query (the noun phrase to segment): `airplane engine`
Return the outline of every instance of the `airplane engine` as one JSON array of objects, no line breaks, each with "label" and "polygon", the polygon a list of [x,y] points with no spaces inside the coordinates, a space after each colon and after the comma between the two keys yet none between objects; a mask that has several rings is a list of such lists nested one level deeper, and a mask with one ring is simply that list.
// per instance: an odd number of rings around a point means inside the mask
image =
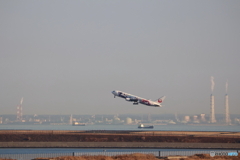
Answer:
[{"label": "airplane engine", "polygon": [[126,98],[125,97],[126,101],[131,101],[131,99],[130,98]]},{"label": "airplane engine", "polygon": [[126,101],[129,101],[138,102],[138,99],[136,98],[125,98]]}]

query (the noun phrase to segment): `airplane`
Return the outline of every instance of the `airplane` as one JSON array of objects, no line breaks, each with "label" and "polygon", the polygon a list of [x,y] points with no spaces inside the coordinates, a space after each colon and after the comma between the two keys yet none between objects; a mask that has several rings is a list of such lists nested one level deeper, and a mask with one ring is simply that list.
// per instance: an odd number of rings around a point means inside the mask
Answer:
[{"label": "airplane", "polygon": [[156,107],[162,107],[161,103],[163,102],[166,97],[166,96],[161,97],[155,101],[144,99],[146,98],[137,97],[139,96],[131,95],[131,94],[116,90],[114,90],[115,91],[112,91],[113,96],[114,94],[114,98],[117,96],[125,99],[126,101],[133,102],[133,105],[138,105],[139,103],[142,104],[149,106]]}]

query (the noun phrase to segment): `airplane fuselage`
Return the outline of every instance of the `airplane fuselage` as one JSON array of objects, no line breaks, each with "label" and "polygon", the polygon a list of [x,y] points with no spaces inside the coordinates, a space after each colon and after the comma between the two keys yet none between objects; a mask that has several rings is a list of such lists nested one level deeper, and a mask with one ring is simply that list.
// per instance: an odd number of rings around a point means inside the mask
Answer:
[{"label": "airplane fuselage", "polygon": [[165,97],[165,96],[161,98],[158,99],[158,101],[146,100],[148,99],[143,98],[133,95],[132,95],[128,93],[116,90],[114,90],[113,92],[112,90],[112,95],[113,93],[115,99],[116,96],[119,97],[126,99],[124,100],[131,102],[135,102],[132,104],[137,105],[138,103],[143,104],[149,106],[158,107],[162,107],[161,104]]}]

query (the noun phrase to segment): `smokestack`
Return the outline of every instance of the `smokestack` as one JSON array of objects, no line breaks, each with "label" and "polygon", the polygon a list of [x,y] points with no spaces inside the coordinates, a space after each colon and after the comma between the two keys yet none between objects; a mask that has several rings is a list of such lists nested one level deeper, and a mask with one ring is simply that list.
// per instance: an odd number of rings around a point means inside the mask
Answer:
[{"label": "smokestack", "polygon": [[231,122],[229,112],[229,107],[228,100],[228,96],[226,93],[225,98],[225,120],[226,124],[230,124]]},{"label": "smokestack", "polygon": [[20,121],[21,123],[22,119],[22,110],[23,96],[20,102],[20,105],[17,106],[17,121]]},{"label": "smokestack", "polygon": [[[214,97],[212,93],[210,96],[210,123],[216,123],[215,114],[214,101]],[[212,75],[210,79],[211,83],[211,92],[213,93],[214,88],[215,84],[214,82],[214,78]]]},{"label": "smokestack", "polygon": [[214,78],[215,77],[211,76],[211,92],[213,93],[214,88],[215,84],[214,82]]},{"label": "smokestack", "polygon": [[73,117],[71,113],[69,123],[71,125],[73,125]]},{"label": "smokestack", "polygon": [[216,123],[215,114],[214,101],[214,97],[211,93],[210,100],[210,123]]},{"label": "smokestack", "polygon": [[23,102],[23,98],[22,96],[20,103],[21,106]]},{"label": "smokestack", "polygon": [[228,89],[228,80],[226,83],[226,88],[225,103],[225,120],[226,124],[229,124],[227,125],[231,124],[230,115],[229,114],[229,110],[228,95],[227,93]]}]

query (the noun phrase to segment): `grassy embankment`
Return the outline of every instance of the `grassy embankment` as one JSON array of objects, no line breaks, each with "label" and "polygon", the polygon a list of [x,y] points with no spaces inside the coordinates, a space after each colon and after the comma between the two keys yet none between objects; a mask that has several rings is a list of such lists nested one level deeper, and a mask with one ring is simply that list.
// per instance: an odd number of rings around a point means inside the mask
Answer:
[{"label": "grassy embankment", "polygon": [[76,157],[68,156],[52,158],[48,159],[44,158],[39,158],[34,160],[73,160],[162,160],[160,159],[165,160],[240,160],[240,155],[238,156],[219,156],[211,157],[207,154],[197,154],[193,156],[175,156],[163,157],[159,158],[154,156],[155,155],[148,154],[144,154],[137,153],[133,154],[124,155],[112,156],[100,156],[102,155],[96,156],[82,156]]}]

